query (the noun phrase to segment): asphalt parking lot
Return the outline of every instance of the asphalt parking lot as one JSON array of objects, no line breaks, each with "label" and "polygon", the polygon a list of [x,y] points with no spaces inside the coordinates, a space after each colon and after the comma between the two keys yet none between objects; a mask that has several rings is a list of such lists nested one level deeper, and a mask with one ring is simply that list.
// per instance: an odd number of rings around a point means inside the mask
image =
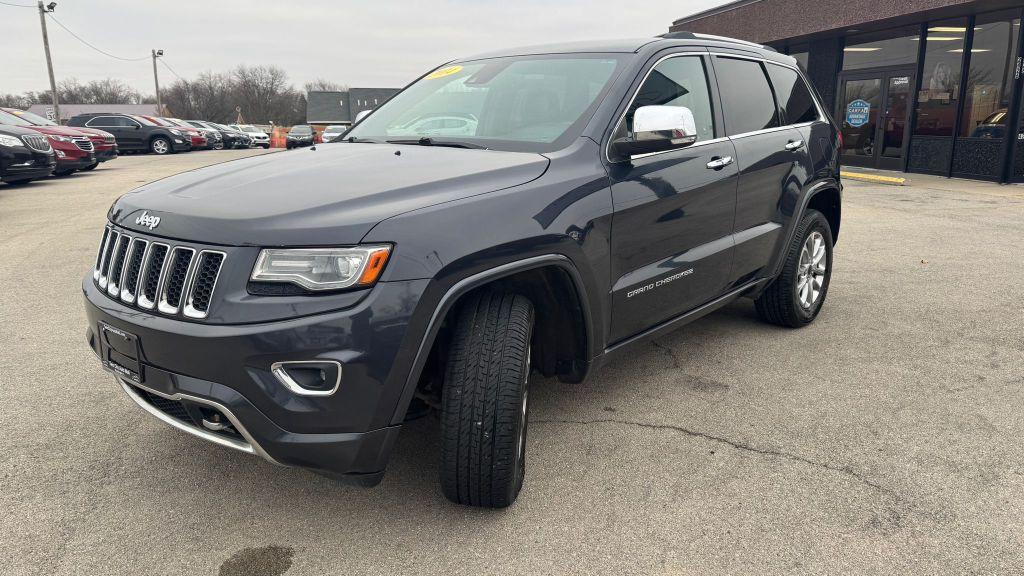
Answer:
[{"label": "asphalt parking lot", "polygon": [[90,173],[16,188],[0,185],[0,466],[0,573],[7,574],[535,574],[753,574],[786,573],[874,574],[1010,574],[1024,571],[1024,265],[1024,188],[920,177],[901,188],[848,182],[833,280],[825,307],[816,324],[796,332],[760,324],[746,300],[639,349],[583,385],[534,380],[526,485],[514,508],[497,512],[458,507],[445,501],[437,485],[437,420],[428,416],[404,429],[383,484],[371,490],[342,486],[304,471],[283,468],[194,439],[150,418],[127,399],[87,348],[79,282],[94,258],[107,208],[115,197],[144,182],[215,162],[263,151],[219,151],[172,156],[125,156]]}]

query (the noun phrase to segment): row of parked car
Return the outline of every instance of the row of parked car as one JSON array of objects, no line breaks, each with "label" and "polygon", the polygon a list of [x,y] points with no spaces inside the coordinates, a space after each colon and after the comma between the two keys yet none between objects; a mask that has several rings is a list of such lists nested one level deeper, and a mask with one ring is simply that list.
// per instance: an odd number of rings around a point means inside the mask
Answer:
[{"label": "row of parked car", "polygon": [[92,113],[73,116],[66,127],[30,112],[12,108],[0,108],[0,181],[12,184],[22,184],[51,175],[61,177],[80,171],[93,170],[101,163],[114,159],[121,153],[149,152],[159,155],[194,150],[259,147],[270,148],[270,137],[254,125],[224,125],[208,121],[113,113]]}]

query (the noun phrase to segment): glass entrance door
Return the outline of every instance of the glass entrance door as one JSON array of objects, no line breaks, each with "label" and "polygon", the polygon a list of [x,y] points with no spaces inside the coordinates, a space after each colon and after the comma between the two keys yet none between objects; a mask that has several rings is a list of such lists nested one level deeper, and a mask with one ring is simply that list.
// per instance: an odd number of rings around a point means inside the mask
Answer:
[{"label": "glass entrance door", "polygon": [[861,72],[853,74],[844,74],[841,79],[839,119],[842,127],[843,139],[842,160],[844,164],[895,170],[902,170],[908,142],[907,136],[913,83],[913,71],[904,69],[879,72]]}]

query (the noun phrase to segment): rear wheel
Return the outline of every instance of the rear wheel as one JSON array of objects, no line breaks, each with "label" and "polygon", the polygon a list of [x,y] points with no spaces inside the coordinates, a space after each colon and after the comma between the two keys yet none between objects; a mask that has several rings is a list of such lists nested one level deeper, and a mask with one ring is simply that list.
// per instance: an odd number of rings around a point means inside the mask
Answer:
[{"label": "rear wheel", "polygon": [[522,486],[525,474],[525,454],[528,412],[528,381],[530,370],[530,345],[534,322],[533,306],[525,296],[497,291],[483,291],[469,296],[457,315],[449,358],[446,365],[442,402],[441,428],[442,438],[440,480],[445,497],[456,503],[493,508],[507,507],[514,502]]},{"label": "rear wheel", "polygon": [[755,301],[755,307],[762,320],[774,324],[796,328],[807,325],[815,319],[824,302],[830,282],[832,267],[833,238],[829,224],[823,214],[815,210],[808,210],[799,223],[787,251],[782,273]]},{"label": "rear wheel", "polygon": [[155,137],[150,143],[150,151],[158,155],[168,154],[172,150],[170,141],[164,137]]}]

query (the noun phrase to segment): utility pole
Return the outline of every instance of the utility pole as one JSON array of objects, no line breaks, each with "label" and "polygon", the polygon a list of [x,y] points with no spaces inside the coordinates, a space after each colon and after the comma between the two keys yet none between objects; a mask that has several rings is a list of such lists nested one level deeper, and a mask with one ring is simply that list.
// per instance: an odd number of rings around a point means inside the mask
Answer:
[{"label": "utility pole", "polygon": [[157,105],[157,114],[161,116],[163,115],[162,101],[161,96],[158,76],[157,67],[157,58],[163,56],[163,50],[158,50],[154,49],[151,51],[152,57],[153,68]]},{"label": "utility pole", "polygon": [[57,2],[51,2],[44,7],[42,0],[38,0],[38,7],[47,66],[51,90],[52,99],[55,117],[54,121],[60,124],[60,117],[59,102],[48,39],[45,15],[45,13],[54,11]]}]

